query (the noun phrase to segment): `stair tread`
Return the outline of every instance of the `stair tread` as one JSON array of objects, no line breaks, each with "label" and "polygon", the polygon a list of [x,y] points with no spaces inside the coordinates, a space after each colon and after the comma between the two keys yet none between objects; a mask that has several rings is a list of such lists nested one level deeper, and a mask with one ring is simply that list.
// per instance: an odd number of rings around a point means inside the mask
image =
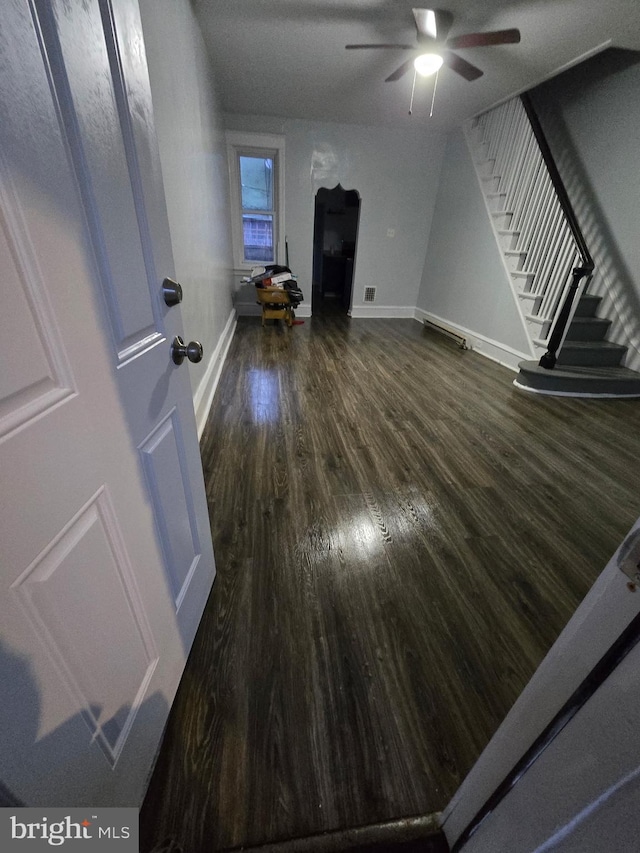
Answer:
[{"label": "stair tread", "polygon": [[591,325],[600,325],[605,324],[610,325],[612,321],[610,319],[591,316],[574,315],[571,323],[577,323]]}]

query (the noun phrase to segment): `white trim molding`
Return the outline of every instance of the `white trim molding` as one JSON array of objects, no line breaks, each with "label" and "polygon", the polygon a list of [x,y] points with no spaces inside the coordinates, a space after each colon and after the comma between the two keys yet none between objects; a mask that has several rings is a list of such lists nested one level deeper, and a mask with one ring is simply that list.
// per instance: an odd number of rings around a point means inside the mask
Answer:
[{"label": "white trim molding", "polygon": [[416,307],[414,315],[415,319],[422,322],[426,320],[437,326],[441,326],[446,329],[453,330],[465,338],[468,348],[516,372],[520,361],[531,359],[531,355],[522,353],[500,342],[494,340],[451,321]]},{"label": "white trim molding", "polygon": [[377,306],[369,305],[365,306],[361,305],[359,306],[352,306],[349,312],[349,316],[355,319],[365,318],[414,319],[415,308],[408,306],[387,306],[381,305]]},{"label": "white trim molding", "polygon": [[194,395],[194,406],[196,417],[198,436],[199,440],[204,430],[213,399],[235,330],[237,322],[236,311],[232,309],[217,345],[210,359],[203,376]]},{"label": "white trim molding", "polygon": [[243,153],[252,156],[273,156],[275,167],[275,219],[274,224],[276,241],[274,263],[285,264],[285,137],[281,135],[256,133],[241,131],[225,131],[230,188],[232,238],[235,268],[246,273],[252,268],[263,265],[258,261],[244,261],[244,245],[242,231],[242,210],[238,161],[238,155]]}]

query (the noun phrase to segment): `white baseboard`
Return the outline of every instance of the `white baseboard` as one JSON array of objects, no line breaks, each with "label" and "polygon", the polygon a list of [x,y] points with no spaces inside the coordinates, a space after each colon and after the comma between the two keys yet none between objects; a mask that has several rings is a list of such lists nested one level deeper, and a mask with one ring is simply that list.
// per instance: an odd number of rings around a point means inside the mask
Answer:
[{"label": "white baseboard", "polygon": [[520,361],[531,359],[531,356],[517,351],[509,346],[480,334],[451,321],[416,307],[414,315],[415,319],[423,322],[427,320],[432,323],[451,329],[465,338],[468,346],[472,350],[516,372]]},{"label": "white baseboard", "polygon": [[363,306],[353,306],[349,312],[349,316],[355,319],[363,318],[414,319],[414,308],[407,306],[375,306],[371,305]]},{"label": "white baseboard", "polygon": [[233,308],[222,333],[208,364],[203,377],[194,396],[194,404],[198,434],[198,438],[201,438],[212,403],[215,392],[235,329],[237,321],[236,312]]}]

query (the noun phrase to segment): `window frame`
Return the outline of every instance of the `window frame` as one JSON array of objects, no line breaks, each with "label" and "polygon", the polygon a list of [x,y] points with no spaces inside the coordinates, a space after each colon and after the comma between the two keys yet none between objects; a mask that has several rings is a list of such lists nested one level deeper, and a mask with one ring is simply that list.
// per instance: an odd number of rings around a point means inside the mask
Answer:
[{"label": "window frame", "polygon": [[227,131],[226,135],[228,167],[229,171],[231,212],[231,227],[235,270],[244,272],[264,263],[256,260],[245,260],[244,255],[244,243],[242,219],[243,215],[239,163],[240,156],[269,158],[273,160],[273,205],[274,256],[273,264],[285,264],[284,199],[284,157],[285,141],[283,136],[276,135],[234,131]]}]

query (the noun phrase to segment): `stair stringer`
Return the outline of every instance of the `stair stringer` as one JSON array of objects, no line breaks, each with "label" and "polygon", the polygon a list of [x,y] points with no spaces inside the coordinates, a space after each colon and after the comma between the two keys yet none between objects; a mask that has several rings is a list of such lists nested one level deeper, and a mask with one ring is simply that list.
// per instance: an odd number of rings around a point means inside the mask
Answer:
[{"label": "stair stringer", "polygon": [[[474,121],[473,119],[463,124],[463,132],[465,140],[474,169],[492,231],[500,254],[506,278],[508,282],[526,338],[532,358],[538,358],[545,350],[536,344],[523,309],[520,293],[516,287],[512,273],[520,271],[509,267],[507,251],[513,254],[513,250],[505,248],[495,221],[494,213],[505,213],[509,211],[499,210],[492,210],[488,194],[491,190],[491,186],[499,187],[500,176],[493,175],[490,169],[491,160],[482,159],[482,150],[478,151],[473,141]],[[521,253],[526,259],[526,253]]]}]

